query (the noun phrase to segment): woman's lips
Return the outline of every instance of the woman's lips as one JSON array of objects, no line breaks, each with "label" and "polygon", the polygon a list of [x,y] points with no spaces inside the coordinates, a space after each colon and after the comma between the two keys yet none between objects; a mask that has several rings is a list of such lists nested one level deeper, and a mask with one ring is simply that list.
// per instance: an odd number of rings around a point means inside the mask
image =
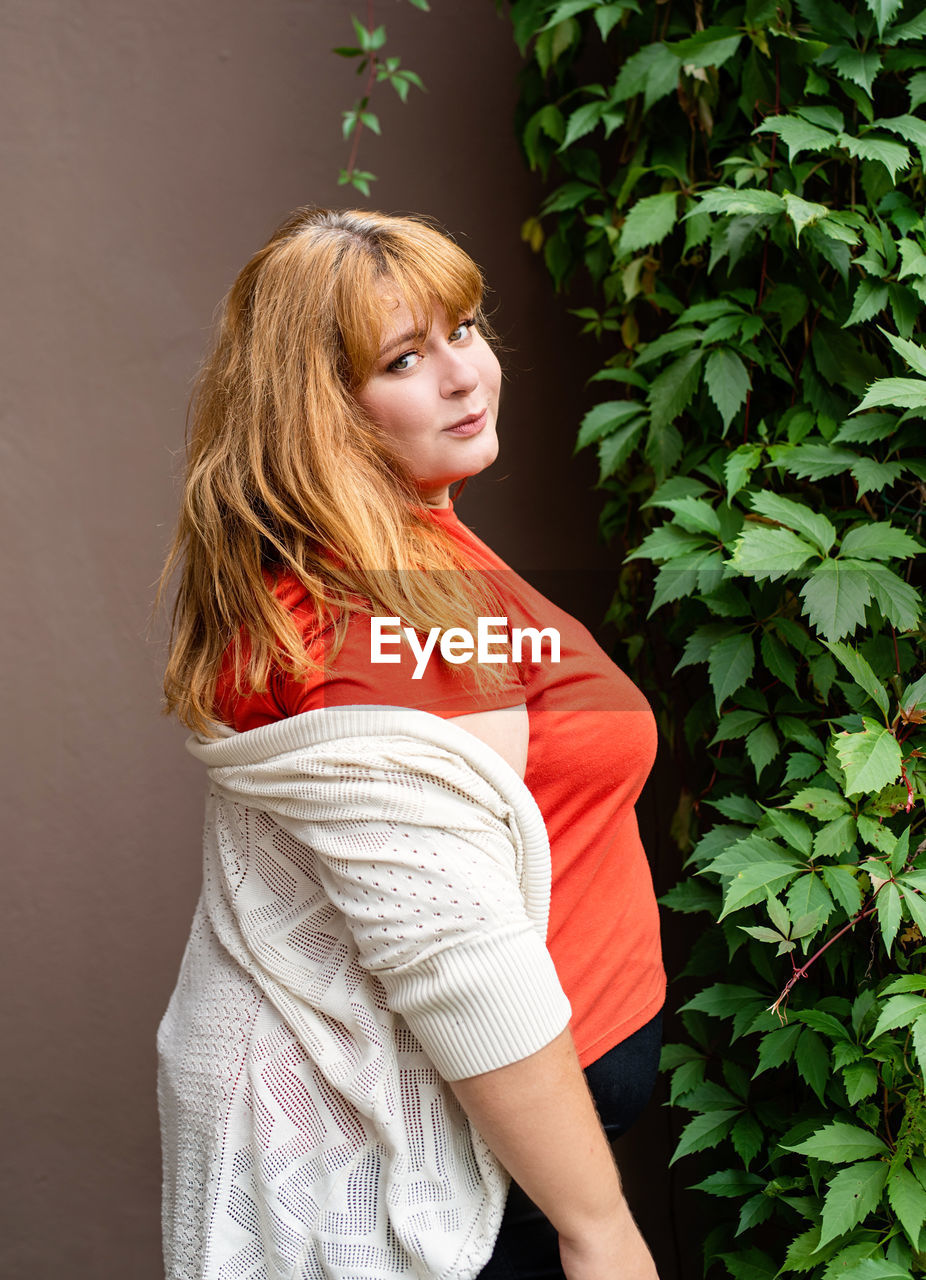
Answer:
[{"label": "woman's lips", "polygon": [[487,419],[487,409],[484,409],[479,415],[471,415],[445,430],[446,433],[464,437],[476,435],[484,429]]}]

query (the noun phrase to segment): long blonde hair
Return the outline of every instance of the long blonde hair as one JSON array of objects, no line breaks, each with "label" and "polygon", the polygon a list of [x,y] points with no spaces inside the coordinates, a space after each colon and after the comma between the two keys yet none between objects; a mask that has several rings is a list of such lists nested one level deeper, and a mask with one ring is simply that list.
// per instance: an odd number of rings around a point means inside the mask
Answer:
[{"label": "long blonde hair", "polygon": [[[275,593],[275,578],[284,571],[299,579],[322,626],[334,625],[329,661],[342,645],[350,612],[360,607],[399,618],[419,631],[461,625],[475,633],[479,613],[498,613],[497,601],[485,583],[470,573],[449,535],[425,513],[410,474],[353,397],[373,371],[384,329],[383,282],[388,281],[426,331],[436,302],[451,316],[480,315],[484,284],[476,264],[452,241],[418,218],[304,207],[293,212],[241,271],[225,300],[214,347],[202,365],[191,403],[186,475],[177,530],[162,574],[159,598],[182,565],[172,619],[170,654],[165,677],[166,707],[190,727],[207,735],[215,718],[216,683],[230,650],[238,692],[265,690],[273,664],[298,677],[316,670],[302,633]],[[499,668],[483,666],[471,672],[478,684],[499,682]]]}]

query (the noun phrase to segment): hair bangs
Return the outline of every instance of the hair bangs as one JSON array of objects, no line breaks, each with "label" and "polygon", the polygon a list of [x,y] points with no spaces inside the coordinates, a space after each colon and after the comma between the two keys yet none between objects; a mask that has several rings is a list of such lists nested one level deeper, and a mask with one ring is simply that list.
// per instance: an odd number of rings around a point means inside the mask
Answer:
[{"label": "hair bangs", "polygon": [[403,303],[407,306],[418,329],[424,334],[430,333],[435,309],[439,306],[454,323],[460,318],[477,317],[484,333],[486,329],[481,307],[485,287],[478,267],[462,249],[426,224],[407,219],[383,236],[374,255],[367,246],[352,246],[350,270],[343,270],[339,281],[346,286],[339,301],[339,323],[346,362],[347,385],[354,391],[366,382],[375,368],[392,311]]}]

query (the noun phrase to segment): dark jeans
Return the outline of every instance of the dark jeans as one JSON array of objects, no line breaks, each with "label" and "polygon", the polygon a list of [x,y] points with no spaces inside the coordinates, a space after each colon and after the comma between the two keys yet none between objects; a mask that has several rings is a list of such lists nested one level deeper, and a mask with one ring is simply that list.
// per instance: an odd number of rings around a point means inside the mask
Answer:
[{"label": "dark jeans", "polygon": [[[624,1133],[643,1110],[651,1094],[656,1077],[661,1043],[661,1012],[632,1036],[617,1045],[584,1071],[606,1133],[613,1139]],[[519,1186],[511,1184],[501,1228],[492,1256],[477,1280],[565,1280],[559,1260],[557,1232]]]}]

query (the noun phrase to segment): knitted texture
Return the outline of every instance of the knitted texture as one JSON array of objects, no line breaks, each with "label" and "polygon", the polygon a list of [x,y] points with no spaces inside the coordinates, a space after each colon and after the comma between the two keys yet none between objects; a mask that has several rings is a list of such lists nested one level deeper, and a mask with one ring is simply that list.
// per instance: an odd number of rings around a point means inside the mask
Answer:
[{"label": "knitted texture", "polygon": [[383,707],[342,707],[310,712],[242,734],[187,744],[209,770],[202,893],[176,988],[159,1031],[159,1090],[164,1158],[164,1237],[167,1280],[439,1280],[470,1280],[490,1256],[504,1206],[507,1178],[444,1082],[488,1071],[532,1054],[560,1033],[571,1013],[545,946],[550,880],[549,848],[541,816],[524,784],[499,756],[469,733],[425,712]]}]

